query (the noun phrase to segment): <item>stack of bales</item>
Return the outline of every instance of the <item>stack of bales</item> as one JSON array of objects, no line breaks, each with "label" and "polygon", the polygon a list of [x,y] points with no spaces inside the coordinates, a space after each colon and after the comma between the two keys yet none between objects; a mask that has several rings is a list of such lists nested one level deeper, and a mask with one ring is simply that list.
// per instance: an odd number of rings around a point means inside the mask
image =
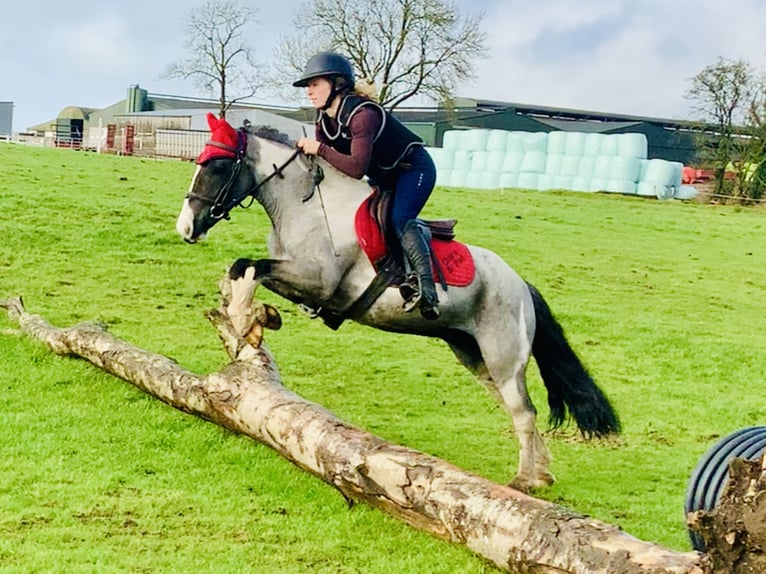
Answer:
[{"label": "stack of bales", "polygon": [[588,192],[601,191],[655,196],[662,199],[673,198],[681,188],[682,164],[659,159],[647,159],[648,144],[645,135],[638,133],[610,134],[556,131],[549,133],[499,130],[495,128],[445,131],[442,148],[427,148],[437,165],[437,184],[446,187],[463,187],[479,189],[515,188],[541,190],[560,189]]}]

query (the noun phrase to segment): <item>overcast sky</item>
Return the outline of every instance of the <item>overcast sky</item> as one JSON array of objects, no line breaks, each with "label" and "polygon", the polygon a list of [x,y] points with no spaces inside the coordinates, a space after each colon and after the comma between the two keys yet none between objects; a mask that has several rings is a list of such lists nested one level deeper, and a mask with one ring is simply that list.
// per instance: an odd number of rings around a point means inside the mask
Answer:
[{"label": "overcast sky", "polygon": [[[667,118],[691,119],[690,104],[684,97],[690,78],[721,57],[745,60],[760,69],[766,69],[766,0],[483,0],[455,0],[463,14],[483,13],[483,28],[488,37],[489,57],[477,63],[476,78],[459,89],[457,95],[513,102]],[[0,101],[14,101],[14,131],[53,119],[68,105],[102,108],[124,99],[129,85],[138,84],[152,93],[208,97],[188,82],[164,80],[161,75],[166,66],[184,58],[184,15],[203,0],[1,0],[0,9]],[[306,4],[299,0],[253,0],[260,23],[252,27],[250,43],[258,58],[268,62],[281,37],[290,34],[293,16]],[[263,103],[282,103],[272,97],[262,99]]]}]

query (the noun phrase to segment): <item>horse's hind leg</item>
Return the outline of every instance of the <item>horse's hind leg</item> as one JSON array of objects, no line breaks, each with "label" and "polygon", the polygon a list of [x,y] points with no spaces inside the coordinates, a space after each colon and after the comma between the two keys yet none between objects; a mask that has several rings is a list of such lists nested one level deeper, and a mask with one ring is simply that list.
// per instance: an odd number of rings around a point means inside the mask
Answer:
[{"label": "horse's hind leg", "polygon": [[473,337],[463,332],[453,332],[446,340],[460,361],[475,374],[510,416],[519,442],[519,462],[516,475],[509,484],[513,487],[526,492],[531,488],[553,485],[554,478],[549,470],[550,456],[536,425],[536,411],[527,393],[525,373],[531,350],[529,344],[516,352],[506,348],[508,341],[503,341],[493,338],[480,348]]}]

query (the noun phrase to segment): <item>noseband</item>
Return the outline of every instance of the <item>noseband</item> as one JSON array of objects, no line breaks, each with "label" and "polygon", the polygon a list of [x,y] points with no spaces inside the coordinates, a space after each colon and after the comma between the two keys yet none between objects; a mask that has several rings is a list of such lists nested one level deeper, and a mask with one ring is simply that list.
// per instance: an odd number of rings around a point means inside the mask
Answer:
[{"label": "noseband", "polygon": [[[218,158],[235,162],[228,178],[217,193],[213,200],[190,191],[185,198],[192,198],[211,206],[209,210],[209,217],[215,220],[230,219],[229,213],[236,205],[245,208],[250,207],[258,190],[275,177],[284,178],[283,170],[302,153],[300,149],[296,149],[285,162],[278,166],[273,163],[273,171],[261,181],[256,183],[240,197],[230,197],[234,183],[240,175],[244,161],[247,143],[247,130],[243,127],[238,130],[238,144],[236,148],[213,140],[207,142],[206,145],[211,145],[235,154],[235,158]],[[244,201],[249,197],[250,201],[246,205]]]}]

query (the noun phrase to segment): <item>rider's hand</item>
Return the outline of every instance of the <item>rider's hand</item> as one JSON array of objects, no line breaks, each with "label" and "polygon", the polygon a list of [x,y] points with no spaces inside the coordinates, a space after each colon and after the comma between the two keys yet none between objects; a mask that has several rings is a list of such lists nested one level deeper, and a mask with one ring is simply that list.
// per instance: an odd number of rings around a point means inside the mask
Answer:
[{"label": "rider's hand", "polygon": [[312,155],[317,155],[319,150],[320,142],[314,139],[304,137],[299,139],[296,144],[305,154]]}]

